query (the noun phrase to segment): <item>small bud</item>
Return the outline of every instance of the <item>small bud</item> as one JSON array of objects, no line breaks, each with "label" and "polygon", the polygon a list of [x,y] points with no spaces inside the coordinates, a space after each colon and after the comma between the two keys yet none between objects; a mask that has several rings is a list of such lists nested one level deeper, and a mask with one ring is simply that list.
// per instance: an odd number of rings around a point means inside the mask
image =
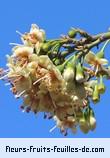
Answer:
[{"label": "small bud", "polygon": [[64,70],[64,64],[60,65],[58,65],[57,68],[62,74]]},{"label": "small bud", "polygon": [[79,123],[80,128],[82,132],[86,134],[87,133],[89,132],[89,128],[88,123],[84,115],[82,115],[84,116],[80,118]]},{"label": "small bud", "polygon": [[58,58],[54,60],[55,65],[59,65],[60,63],[60,58],[59,60]]},{"label": "small bud", "polygon": [[103,82],[103,78],[104,77],[100,76],[100,83],[98,85],[98,89],[99,93],[103,94],[105,92],[106,88]]},{"label": "small bud", "polygon": [[51,47],[50,43],[43,43],[41,47],[41,50],[45,51],[43,52],[48,52],[49,51]]},{"label": "small bud", "polygon": [[93,93],[92,99],[94,103],[96,103],[100,101],[100,98],[98,90],[98,85],[95,85],[95,87]]},{"label": "small bud", "polygon": [[96,119],[94,117],[90,117],[90,129],[93,131],[96,127]]},{"label": "small bud", "polygon": [[74,72],[73,68],[68,67],[68,68],[65,69],[63,75],[63,76],[65,80],[65,81],[70,82],[68,81],[73,81],[74,77]]},{"label": "small bud", "polygon": [[81,83],[82,81],[83,83],[84,77],[83,69],[80,63],[78,63],[76,67],[76,81]]},{"label": "small bud", "polygon": [[88,123],[88,125],[91,131],[92,130],[93,131],[96,127],[96,119],[95,119],[93,110],[89,107],[85,110],[84,114],[86,119]]},{"label": "small bud", "polygon": [[75,37],[77,33],[76,29],[72,29],[68,32],[68,36],[71,38],[74,38]]}]

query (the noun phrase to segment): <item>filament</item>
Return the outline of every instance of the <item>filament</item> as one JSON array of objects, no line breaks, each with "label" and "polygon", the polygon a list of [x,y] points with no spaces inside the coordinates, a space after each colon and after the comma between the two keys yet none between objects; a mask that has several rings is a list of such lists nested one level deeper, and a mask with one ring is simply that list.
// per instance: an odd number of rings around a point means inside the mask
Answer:
[{"label": "filament", "polygon": [[34,85],[42,80],[48,76],[45,76],[35,81],[33,84]]},{"label": "filament", "polygon": [[6,86],[12,85],[9,83],[5,83],[5,87]]},{"label": "filament", "polygon": [[21,46],[22,46],[22,44],[14,43],[9,43],[10,45]]},{"label": "filament", "polygon": [[15,94],[15,98],[18,98],[26,92],[26,90],[25,90],[20,93],[16,95]]},{"label": "filament", "polygon": [[1,77],[0,76],[0,80],[1,80],[7,77],[9,75],[7,74],[5,75]]},{"label": "filament", "polygon": [[16,34],[17,32],[20,36],[24,36],[23,35],[20,31],[16,30]]},{"label": "filament", "polygon": [[48,131],[50,132],[50,133],[54,131],[57,127],[56,125]]}]

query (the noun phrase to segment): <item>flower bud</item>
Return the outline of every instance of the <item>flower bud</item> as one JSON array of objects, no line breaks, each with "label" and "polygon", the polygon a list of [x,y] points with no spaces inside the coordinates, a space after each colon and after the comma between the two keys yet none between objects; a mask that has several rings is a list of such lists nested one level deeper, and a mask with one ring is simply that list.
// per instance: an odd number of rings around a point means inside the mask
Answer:
[{"label": "flower bud", "polygon": [[60,63],[60,59],[57,58],[56,60],[56,57],[54,61],[55,65],[59,65]]},{"label": "flower bud", "polygon": [[64,71],[63,76],[65,81],[70,82],[68,81],[73,81],[74,77],[74,73],[75,75],[74,70],[71,66],[68,66]]},{"label": "flower bud", "polygon": [[57,68],[62,74],[64,70],[64,64],[60,65],[58,65]]},{"label": "flower bud", "polygon": [[45,51],[43,52],[48,52],[49,51],[51,47],[50,43],[43,43],[41,47],[41,50]]},{"label": "flower bud", "polygon": [[80,118],[79,123],[80,128],[82,132],[86,134],[87,133],[89,132],[89,128],[88,123],[84,115],[82,115],[84,116]]},{"label": "flower bud", "polygon": [[82,81],[83,83],[84,77],[83,69],[80,63],[78,63],[76,67],[76,81],[81,83]]},{"label": "flower bud", "polygon": [[76,66],[77,57],[75,56],[73,56],[71,60],[71,56],[69,62],[67,59],[67,64],[65,69],[64,72],[63,76],[66,81],[68,82],[69,81],[73,81],[73,80],[75,76],[75,64]]},{"label": "flower bud", "polygon": [[71,38],[74,38],[75,37],[77,33],[76,29],[72,29],[68,32],[68,36]]},{"label": "flower bud", "polygon": [[99,93],[103,94],[105,92],[106,88],[103,82],[103,78],[104,77],[100,76],[100,83],[98,85],[98,89]]},{"label": "flower bud", "polygon": [[89,124],[89,125],[92,132],[96,127],[96,121],[95,117],[94,117],[90,115]]},{"label": "flower bud", "polygon": [[100,101],[100,98],[98,90],[98,85],[95,85],[95,87],[93,93],[92,99],[94,103],[96,103]]}]

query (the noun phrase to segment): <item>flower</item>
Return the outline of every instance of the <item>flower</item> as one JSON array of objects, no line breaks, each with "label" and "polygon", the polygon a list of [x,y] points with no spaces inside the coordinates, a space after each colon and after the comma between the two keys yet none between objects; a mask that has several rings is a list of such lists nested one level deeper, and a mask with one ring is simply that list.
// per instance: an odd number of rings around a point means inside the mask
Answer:
[{"label": "flower", "polygon": [[43,42],[45,39],[45,31],[43,29],[39,29],[39,28],[36,24],[32,24],[31,27],[30,31],[30,35],[32,35],[34,39],[36,37],[37,38],[39,42]]},{"label": "flower", "polygon": [[39,43],[42,43],[45,39],[45,31],[43,29],[39,29],[39,27],[35,24],[33,24],[32,23],[31,28],[29,33],[25,33],[24,36],[23,34],[21,38],[24,44],[30,46],[34,46]]},{"label": "flower", "polygon": [[100,56],[94,54],[93,52],[89,51],[89,52],[85,57],[85,62],[91,65],[95,68],[96,68],[95,73],[96,75],[98,71],[101,66],[101,65],[105,65],[108,64],[108,60],[104,58],[100,58]]},{"label": "flower", "polygon": [[14,46],[13,52],[14,52],[13,56],[20,57],[29,57],[27,56],[32,55],[33,51],[33,48],[28,46],[22,46],[18,47],[19,46],[15,47]]},{"label": "flower", "polygon": [[108,60],[107,60],[104,58],[100,58],[96,56],[93,52],[89,51],[89,52],[85,57],[85,61],[89,64],[95,66],[99,65],[97,66],[104,65],[108,64]]}]

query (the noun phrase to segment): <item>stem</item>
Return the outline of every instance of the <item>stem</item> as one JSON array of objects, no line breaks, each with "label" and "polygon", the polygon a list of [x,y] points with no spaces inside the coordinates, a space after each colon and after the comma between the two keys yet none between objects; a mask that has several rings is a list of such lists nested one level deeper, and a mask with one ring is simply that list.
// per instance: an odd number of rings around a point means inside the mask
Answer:
[{"label": "stem", "polygon": [[97,35],[93,38],[94,42],[91,43],[86,45],[85,48],[90,49],[96,46],[105,41],[110,39],[110,32],[106,32],[108,33],[102,33],[98,35]]}]

